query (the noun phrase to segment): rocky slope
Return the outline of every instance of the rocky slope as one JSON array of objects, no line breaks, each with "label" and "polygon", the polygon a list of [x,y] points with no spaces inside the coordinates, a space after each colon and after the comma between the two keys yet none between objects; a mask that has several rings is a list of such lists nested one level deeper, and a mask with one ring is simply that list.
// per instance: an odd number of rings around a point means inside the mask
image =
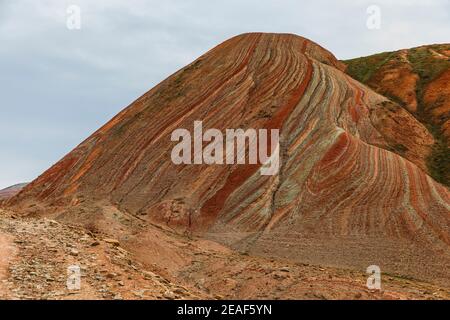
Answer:
[{"label": "rocky slope", "polygon": [[[96,230],[109,230],[112,234],[125,240],[127,250],[137,253],[141,260],[149,259],[147,250],[155,245],[149,239],[130,240],[130,216],[144,222],[171,228],[181,234],[200,236],[250,254],[333,267],[349,267],[363,270],[370,265],[379,265],[388,272],[407,275],[448,285],[450,277],[446,266],[450,261],[450,204],[449,191],[427,175],[427,158],[437,141],[427,128],[404,108],[369,89],[342,72],[344,65],[329,52],[311,41],[295,35],[254,33],[242,35],[226,41],[161,83],[133,103],[8,202],[9,207],[23,214],[51,216],[55,220],[75,223]],[[170,140],[173,130],[183,128],[192,130],[194,120],[202,120],[204,128],[217,128],[223,132],[229,128],[281,129],[281,169],[276,176],[261,176],[260,165],[175,165],[169,156],[176,143]],[[118,228],[111,229],[112,220]]]},{"label": "rocky slope", "polygon": [[385,53],[344,61],[347,65],[347,73],[359,81],[363,82],[376,91],[396,101],[424,124],[435,139],[435,143],[430,153],[426,156],[427,172],[438,181],[450,187],[450,48],[450,44],[439,44]]},{"label": "rocky slope", "polygon": [[0,201],[10,198],[15,195],[19,193],[27,184],[28,183],[20,183],[22,184],[17,184],[7,188],[0,190]]}]

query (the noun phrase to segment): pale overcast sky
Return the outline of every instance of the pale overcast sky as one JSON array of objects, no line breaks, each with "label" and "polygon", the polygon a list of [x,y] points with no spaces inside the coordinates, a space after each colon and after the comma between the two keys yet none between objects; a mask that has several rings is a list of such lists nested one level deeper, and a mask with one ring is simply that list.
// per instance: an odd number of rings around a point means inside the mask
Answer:
[{"label": "pale overcast sky", "polygon": [[[34,179],[127,105],[162,80],[212,47],[234,35],[254,31],[295,33],[306,37],[320,44],[342,59],[425,44],[450,42],[450,0],[355,1],[241,0],[168,0],[161,1],[116,0],[0,0],[0,188]],[[66,27],[67,9],[71,5],[78,5],[81,10],[81,30],[70,30]],[[366,25],[368,15],[366,11],[370,5],[377,5],[381,10],[381,29],[369,30]]]}]

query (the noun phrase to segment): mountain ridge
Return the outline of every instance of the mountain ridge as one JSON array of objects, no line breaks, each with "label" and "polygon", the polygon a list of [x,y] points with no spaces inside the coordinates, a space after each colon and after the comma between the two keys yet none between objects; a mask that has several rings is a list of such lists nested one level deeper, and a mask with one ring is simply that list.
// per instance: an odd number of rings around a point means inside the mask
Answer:
[{"label": "mountain ridge", "polygon": [[[361,267],[382,261],[386,269],[437,281],[448,281],[448,271],[442,269],[442,261],[449,261],[449,214],[450,202],[448,190],[428,176],[426,160],[436,141],[424,125],[398,104],[374,92],[342,72],[344,66],[329,51],[302,37],[286,34],[251,33],[237,36],[217,46],[140,97],[7,203],[12,208],[21,212],[36,215],[50,215],[69,221],[86,221],[95,225],[104,214],[102,207],[112,206],[119,212],[185,233],[210,238],[236,249],[262,256],[272,255],[333,266]],[[257,173],[259,167],[252,165],[210,166],[176,166],[170,160],[170,151],[174,145],[169,135],[176,128],[190,128],[195,120],[202,120],[207,128],[281,129],[281,169],[279,175],[264,178]]]}]

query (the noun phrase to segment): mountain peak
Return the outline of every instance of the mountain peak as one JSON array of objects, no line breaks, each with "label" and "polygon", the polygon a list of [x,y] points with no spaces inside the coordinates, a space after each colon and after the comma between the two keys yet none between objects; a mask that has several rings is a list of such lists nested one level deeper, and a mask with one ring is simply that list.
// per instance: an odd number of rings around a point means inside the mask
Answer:
[{"label": "mountain peak", "polygon": [[[436,141],[424,125],[398,104],[376,93],[342,72],[341,63],[328,51],[311,41],[298,36],[286,34],[252,33],[234,37],[217,46],[149,91],[120,113],[8,202],[23,212],[38,214],[60,213],[63,219],[98,223],[113,210],[181,232],[194,233],[263,256],[269,247],[270,253],[313,263],[365,267],[373,263],[372,247],[386,269],[423,275],[420,271],[411,271],[410,265],[420,265],[427,260],[435,278],[448,279],[442,269],[442,258],[436,252],[450,245],[448,207],[450,203],[448,190],[426,174],[426,157]],[[279,130],[280,139],[278,148],[268,148],[273,153],[279,151],[280,168],[276,175],[260,175],[261,163],[177,164],[170,158],[176,143],[171,139],[176,129],[191,134],[195,123],[200,122],[205,130],[224,133],[229,129],[256,130]],[[415,252],[406,265],[397,265],[404,248]],[[318,244],[313,246],[303,246],[307,243]],[[285,243],[292,245],[286,251]]]}]

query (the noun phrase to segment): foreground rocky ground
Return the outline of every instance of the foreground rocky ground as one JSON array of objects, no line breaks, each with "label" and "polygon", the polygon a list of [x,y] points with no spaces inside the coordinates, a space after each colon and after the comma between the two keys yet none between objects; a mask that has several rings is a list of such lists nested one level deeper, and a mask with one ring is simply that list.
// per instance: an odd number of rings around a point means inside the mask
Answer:
[{"label": "foreground rocky ground", "polygon": [[[3,207],[15,211],[18,217],[55,220],[50,227],[44,220],[25,220],[6,222],[4,236],[10,252],[18,251],[17,257],[25,256],[24,263],[55,264],[53,277],[59,281],[55,289],[59,295],[69,265],[78,264],[82,267],[83,289],[74,296],[109,298],[141,298],[332,298],[443,298],[446,293],[438,289],[450,287],[450,192],[431,171],[445,172],[446,148],[432,152],[440,138],[399,102],[377,93],[343,72],[345,67],[332,53],[306,38],[290,34],[250,33],[234,37],[217,46],[140,97],[14,196],[3,201]],[[240,164],[237,151],[220,155],[220,140],[226,143],[229,128],[238,129],[279,130],[279,146],[271,146],[276,175],[263,175],[263,162]],[[201,120],[203,131],[214,128],[220,132],[215,142],[183,153],[188,161],[178,164],[172,156],[177,144],[170,137],[181,128],[193,132],[197,120]],[[365,286],[367,266],[379,265],[383,273],[384,292],[369,292]],[[30,277],[20,291],[27,297],[27,286],[36,287],[36,277],[26,264],[16,278]],[[420,49],[411,57],[420,60],[436,53]],[[213,145],[217,146],[214,165],[204,157]],[[52,283],[36,289],[48,295],[54,288]],[[438,166],[429,170],[430,153]],[[413,64],[427,71],[430,63]],[[20,258],[7,265],[22,266]],[[432,94],[433,105],[442,99]],[[421,279],[434,285],[428,285],[411,279]],[[371,61],[361,67],[365,75],[366,65],[373,66]],[[440,70],[448,64],[438,63]],[[435,72],[423,76],[434,78]]]},{"label": "foreground rocky ground", "polygon": [[[367,276],[363,271],[337,269],[255,257],[233,251],[213,242],[174,234],[167,230],[146,224],[146,233],[134,233],[142,239],[141,246],[135,246],[132,237],[123,243],[100,232],[92,232],[78,226],[69,225],[50,219],[38,219],[20,218],[12,212],[0,211],[0,298],[5,299],[450,299],[450,293],[448,289],[398,276],[382,275],[382,291],[366,289]],[[81,267],[81,290],[71,290],[67,289],[68,267],[74,265]],[[144,248],[149,239],[156,241],[145,255]],[[130,251],[124,247],[132,246]],[[159,243],[162,249],[156,249]]]},{"label": "foreground rocky ground", "polygon": [[[207,296],[199,292],[193,292],[143,268],[140,264],[133,260],[129,252],[119,246],[118,242],[114,239],[100,238],[76,227],[64,225],[50,219],[34,220],[21,220],[12,216],[0,218],[0,244],[2,256],[8,258],[2,260],[2,265],[0,297],[4,299],[124,299],[203,298]],[[68,266],[79,266],[81,270],[81,290],[67,290]]]}]

